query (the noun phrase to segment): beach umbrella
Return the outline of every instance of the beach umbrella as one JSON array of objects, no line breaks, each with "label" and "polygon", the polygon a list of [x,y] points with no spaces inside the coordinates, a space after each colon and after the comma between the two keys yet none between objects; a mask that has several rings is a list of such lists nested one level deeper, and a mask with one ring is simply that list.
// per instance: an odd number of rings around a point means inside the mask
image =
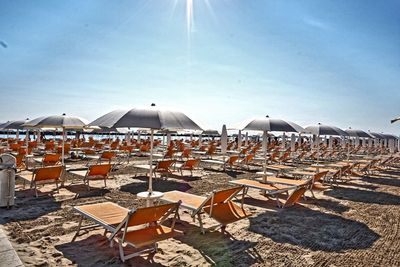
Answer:
[{"label": "beach umbrella", "polygon": [[350,137],[363,138],[373,138],[373,136],[362,130],[356,129],[352,129],[350,128],[344,131],[347,132]]},{"label": "beach umbrella", "polygon": [[87,124],[85,120],[78,117],[67,116],[65,113],[61,115],[56,115],[41,117],[32,120],[25,123],[23,127],[30,128],[62,128],[62,165],[64,165],[65,137],[65,129],[83,129]]},{"label": "beach umbrella", "polygon": [[392,118],[391,123],[393,123],[400,120],[400,117],[397,118],[393,119]]},{"label": "beach umbrella", "polygon": [[202,133],[201,134],[205,136],[218,136],[221,134],[216,130],[209,129],[202,131]]},{"label": "beach umbrella", "polygon": [[250,122],[246,123],[242,130],[253,131],[263,131],[263,145],[262,143],[264,158],[264,165],[263,170],[266,174],[266,169],[267,159],[266,161],[267,153],[267,132],[271,131],[290,132],[303,132],[304,130],[302,127],[292,122],[279,119],[272,119],[267,116],[263,118],[258,118],[250,120]]},{"label": "beach umbrella", "polygon": [[245,137],[245,144],[246,148],[248,145],[249,137],[248,136],[248,132],[246,132]]},{"label": "beach umbrella", "polygon": [[328,125],[324,125],[320,123],[317,123],[319,124],[313,126],[309,126],[304,129],[304,133],[307,133],[319,136],[323,135],[336,136],[348,136],[349,134],[341,129],[337,127]]},{"label": "beach umbrella", "polygon": [[[133,127],[150,129],[150,166],[152,166],[154,134],[154,130],[160,130],[164,129],[175,130],[203,130],[196,123],[183,113],[178,111],[164,110],[156,108],[154,103],[150,108],[137,108],[122,110],[114,110],[100,117],[89,124],[90,126],[111,127]],[[153,192],[152,183],[152,173],[153,169],[149,167],[149,186],[148,191],[150,196]]]},{"label": "beach umbrella", "polygon": [[273,119],[269,118],[269,116],[264,117],[266,118],[257,118],[252,120],[243,127],[243,130],[254,131],[264,131],[271,132],[269,131],[290,132],[302,132],[304,129],[300,126],[292,122],[279,119]]},{"label": "beach umbrella", "polygon": [[24,128],[23,126],[25,122],[26,122],[30,119],[25,119],[27,120],[19,120],[9,121],[1,125],[0,124],[0,129],[9,130],[16,130],[16,138],[19,139],[19,131]]}]

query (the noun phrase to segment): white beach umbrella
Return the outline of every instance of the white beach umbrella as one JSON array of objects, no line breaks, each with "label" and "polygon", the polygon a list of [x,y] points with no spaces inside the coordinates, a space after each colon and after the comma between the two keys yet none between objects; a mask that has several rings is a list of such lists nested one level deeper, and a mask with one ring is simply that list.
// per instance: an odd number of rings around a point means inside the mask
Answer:
[{"label": "white beach umbrella", "polygon": [[9,121],[1,125],[0,124],[0,129],[9,130],[16,130],[16,139],[19,139],[19,131],[24,128],[24,123],[25,123],[30,119],[25,119],[27,120],[19,120]]},{"label": "white beach umbrella", "polygon": [[[154,130],[162,129],[177,130],[202,130],[197,124],[182,112],[167,110],[157,109],[153,103],[152,106],[148,108],[135,108],[127,110],[116,110],[105,114],[89,124],[90,126],[111,127],[133,127],[150,129],[150,166],[152,166]],[[149,186],[148,190],[150,196],[153,191],[152,184],[152,175],[153,169],[150,167],[149,174]]]},{"label": "white beach umbrella", "polygon": [[62,165],[64,165],[65,137],[65,129],[83,129],[87,124],[85,120],[78,117],[67,116],[65,113],[61,115],[56,115],[41,117],[35,119],[27,122],[24,125],[24,127],[29,128],[62,128]]}]

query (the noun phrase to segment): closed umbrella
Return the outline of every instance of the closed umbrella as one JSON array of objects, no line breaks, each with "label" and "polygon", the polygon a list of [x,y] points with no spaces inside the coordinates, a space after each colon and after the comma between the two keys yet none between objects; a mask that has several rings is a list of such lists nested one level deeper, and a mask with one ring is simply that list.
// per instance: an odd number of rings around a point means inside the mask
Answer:
[{"label": "closed umbrella", "polygon": [[242,135],[241,130],[239,130],[238,135],[238,144],[237,145],[238,151],[240,151],[242,144]]},{"label": "closed umbrella", "polygon": [[62,165],[64,165],[65,143],[65,129],[83,129],[87,124],[84,119],[77,117],[67,116],[65,113],[61,115],[55,115],[37,118],[33,120],[29,121],[24,124],[24,127],[29,128],[62,128]]},{"label": "closed umbrella", "polygon": [[[154,130],[162,129],[177,130],[202,130],[197,124],[182,112],[168,110],[164,110],[156,108],[154,103],[150,108],[135,108],[127,110],[116,110],[105,114],[89,124],[90,126],[111,127],[128,127],[145,128],[150,129],[150,166],[152,166]],[[149,169],[149,186],[148,190],[149,196],[153,193],[152,180],[152,168]]]},{"label": "closed umbrella", "polygon": [[221,135],[221,152],[225,157],[225,155],[227,152],[227,132],[226,125],[223,125]]}]

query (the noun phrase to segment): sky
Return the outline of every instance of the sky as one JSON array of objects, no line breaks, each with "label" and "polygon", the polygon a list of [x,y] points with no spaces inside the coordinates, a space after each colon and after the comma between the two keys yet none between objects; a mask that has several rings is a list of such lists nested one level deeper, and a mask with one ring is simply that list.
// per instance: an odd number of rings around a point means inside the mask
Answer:
[{"label": "sky", "polygon": [[133,1],[71,0],[60,1],[46,0],[27,1],[20,0],[1,0],[0,5],[0,122],[64,113],[91,121],[115,109],[145,107],[154,102],[158,107],[181,110],[204,128],[220,129],[224,123],[229,127],[250,118],[267,116],[292,121],[304,127],[321,123],[340,127],[400,134],[400,123],[390,124],[390,120],[400,115],[400,1],[350,0],[287,0],[283,1],[255,0],[140,0]]}]

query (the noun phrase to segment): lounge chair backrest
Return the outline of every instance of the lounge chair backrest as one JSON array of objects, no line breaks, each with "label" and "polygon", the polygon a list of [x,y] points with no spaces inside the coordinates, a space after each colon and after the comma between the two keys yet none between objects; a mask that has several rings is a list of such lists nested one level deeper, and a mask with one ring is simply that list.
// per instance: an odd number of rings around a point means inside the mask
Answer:
[{"label": "lounge chair backrest", "polygon": [[45,165],[55,165],[60,162],[61,158],[61,155],[59,154],[45,154],[45,155],[42,162],[44,166]]},{"label": "lounge chair backrest", "polygon": [[189,148],[185,148],[187,149],[184,149],[182,153],[182,157],[188,158],[189,157],[190,157],[192,150]]},{"label": "lounge chair backrest", "polygon": [[237,161],[239,157],[240,156],[234,155],[236,156],[230,156],[228,162],[229,165],[231,165]]},{"label": "lounge chair backrest", "polygon": [[297,203],[307,190],[307,187],[305,186],[301,186],[296,189],[296,190],[292,192],[286,201],[283,206],[283,208],[285,207],[289,207],[294,205]]},{"label": "lounge chair backrest", "polygon": [[52,180],[58,180],[61,176],[63,170],[63,166],[52,166],[50,167],[46,167],[35,169],[34,174],[34,179],[35,181]]},{"label": "lounge chair backrest", "polygon": [[89,171],[87,176],[100,176],[105,177],[108,175],[112,168],[112,165],[110,164],[99,164],[97,165],[93,165],[89,167]]},{"label": "lounge chair backrest", "polygon": [[200,159],[190,159],[188,160],[183,164],[182,168],[185,169],[192,169],[198,166],[200,162]]},{"label": "lounge chair backrest", "polygon": [[127,217],[126,226],[129,227],[133,226],[137,226],[149,223],[155,223],[157,222],[165,216],[168,215],[174,211],[178,206],[179,208],[179,203],[171,203],[167,204],[144,208],[135,209],[129,212]]},{"label": "lounge chair backrest", "polygon": [[116,153],[115,155],[115,152],[109,151],[105,151],[101,154],[101,158],[103,159],[110,160],[115,157]]},{"label": "lounge chair backrest", "polygon": [[211,196],[211,197],[207,199],[203,206],[208,206],[217,204],[229,201],[231,199],[242,190],[243,190],[243,187],[234,187],[236,188],[232,188],[219,191],[214,191]]},{"label": "lounge chair backrest", "polygon": [[163,161],[159,161],[157,167],[158,170],[168,170],[175,161],[176,160],[161,160]]},{"label": "lounge chair backrest", "polygon": [[312,183],[318,182],[324,177],[328,174],[328,171],[324,171],[322,172],[316,173],[313,177],[312,179]]}]

